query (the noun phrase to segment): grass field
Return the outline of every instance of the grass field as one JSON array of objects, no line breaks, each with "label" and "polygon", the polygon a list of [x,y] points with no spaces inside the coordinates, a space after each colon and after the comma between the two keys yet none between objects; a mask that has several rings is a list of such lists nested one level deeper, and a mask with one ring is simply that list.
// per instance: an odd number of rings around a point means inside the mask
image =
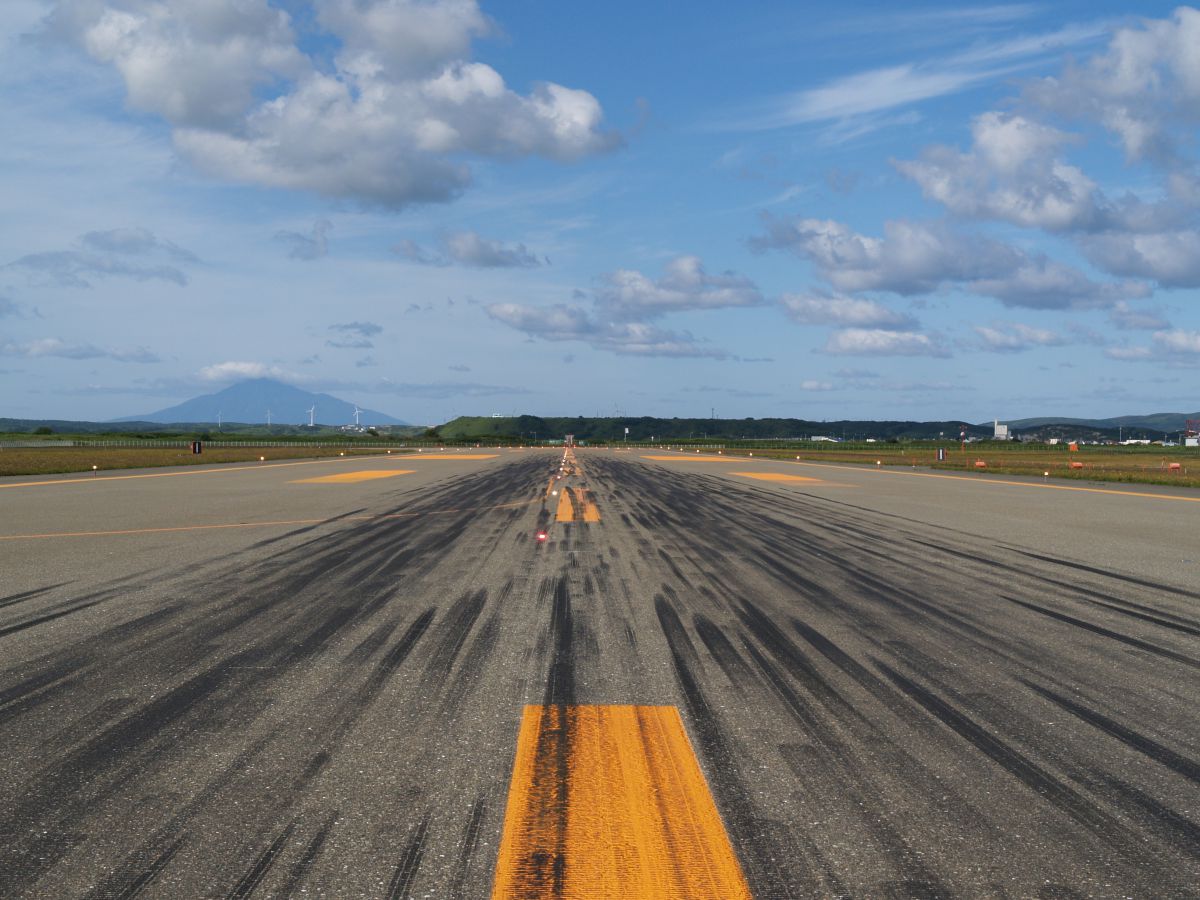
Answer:
[{"label": "grass field", "polygon": [[[294,448],[280,447],[223,447],[207,444],[202,454],[194,455],[186,448],[138,447],[134,448],[78,447],[13,448],[0,449],[0,475],[42,475],[106,470],[257,461],[261,458],[268,460],[346,456],[385,455],[389,451],[367,447],[361,448],[299,446]],[[391,450],[392,455],[407,451]]]},{"label": "grass field", "polygon": [[1151,447],[1081,447],[1078,452],[1070,452],[1065,446],[982,444],[960,450],[957,445],[947,446],[946,461],[937,462],[935,445],[908,444],[904,445],[880,444],[868,449],[843,449],[834,444],[826,448],[751,449],[729,448],[722,451],[725,455],[747,456],[869,465],[914,466],[939,470],[982,472],[1091,481],[1118,482],[1200,487],[1200,451],[1195,449]]}]

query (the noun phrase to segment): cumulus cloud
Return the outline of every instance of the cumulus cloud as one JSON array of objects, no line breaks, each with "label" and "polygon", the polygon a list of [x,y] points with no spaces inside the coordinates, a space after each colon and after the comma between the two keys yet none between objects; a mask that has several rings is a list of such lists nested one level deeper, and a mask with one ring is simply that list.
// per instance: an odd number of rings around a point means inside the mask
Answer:
[{"label": "cumulus cloud", "polygon": [[97,62],[113,66],[124,81],[129,107],[163,117],[170,125],[176,150],[200,170],[223,180],[305,191],[396,209],[415,203],[449,201],[471,181],[464,155],[511,158],[535,155],[565,162],[613,148],[620,138],[602,128],[601,104],[588,92],[552,83],[537,83],[527,95],[512,91],[494,68],[468,59],[472,40],[492,29],[475,0],[319,0],[314,18],[304,14],[306,35],[302,42],[289,12],[260,0],[58,0],[46,24],[47,32],[79,47]]},{"label": "cumulus cloud", "polygon": [[780,300],[791,318],[801,324],[848,326],[864,328],[911,329],[917,324],[912,316],[897,312],[873,300],[841,296],[818,296],[791,294],[782,294]]},{"label": "cumulus cloud", "polygon": [[76,360],[109,359],[121,362],[146,363],[155,363],[161,361],[160,357],[145,347],[126,349],[103,348],[89,343],[69,343],[57,338],[44,338],[25,342],[8,342],[0,346],[0,354],[28,358],[53,357]]},{"label": "cumulus cloud", "polygon": [[1021,352],[1037,347],[1051,347],[1064,345],[1067,341],[1056,332],[1019,323],[995,323],[990,326],[974,326],[974,330],[980,339],[979,348],[991,352]]},{"label": "cumulus cloud", "polygon": [[289,245],[288,255],[290,258],[309,261],[318,259],[328,255],[328,233],[332,228],[332,223],[324,219],[314,222],[310,233],[306,235],[295,231],[280,230],[274,235],[274,239]]},{"label": "cumulus cloud", "polygon": [[1074,140],[1070,134],[1018,115],[990,112],[977,117],[972,125],[973,147],[965,153],[940,145],[926,149],[919,160],[896,162],[897,168],[919,185],[926,196],[938,202],[957,215],[1006,221],[1022,226],[1058,230],[1099,227],[1108,215],[1095,183],[1078,168],[1064,163],[1058,156],[1061,149]]},{"label": "cumulus cloud", "polygon": [[234,382],[247,379],[272,378],[287,381],[295,381],[300,380],[297,376],[280,367],[253,361],[227,361],[203,367],[197,374],[201,381],[216,383]]},{"label": "cumulus cloud", "polygon": [[530,268],[549,264],[547,259],[532,254],[523,243],[507,244],[497,240],[487,239],[472,231],[463,231],[440,236],[438,250],[425,249],[411,240],[403,240],[392,248],[394,253],[409,261],[425,265],[444,266],[455,264],[479,268]]},{"label": "cumulus cloud", "polygon": [[813,263],[819,273],[837,289],[854,293],[876,289],[905,295],[929,293],[945,287],[956,287],[998,299],[1007,306],[1043,309],[1080,309],[1109,307],[1121,300],[1148,295],[1149,287],[1141,282],[1096,282],[1074,268],[1039,255],[1032,255],[991,238],[955,231],[943,224],[926,224],[901,220],[885,222],[883,238],[861,235],[840,222],[811,219],[782,219],[765,215],[766,233],[750,240],[755,249],[782,249]]},{"label": "cumulus cloud", "polygon": [[1188,130],[1200,122],[1200,79],[1195,48],[1200,45],[1200,10],[1180,6],[1169,19],[1148,20],[1114,31],[1106,51],[1079,65],[1069,65],[1060,76],[1036,80],[1026,89],[1027,98],[1047,109],[1071,117],[1084,117],[1101,123],[1120,140],[1129,160],[1148,159],[1170,165],[1180,161],[1180,140],[1189,139]]},{"label": "cumulus cloud", "polygon": [[757,250],[776,249],[784,250],[813,263],[821,275],[839,290],[853,292],[881,290],[904,294],[918,294],[932,292],[947,283],[1000,277],[1020,264],[1022,254],[1007,245],[984,237],[957,233],[943,226],[900,220],[885,222],[883,238],[865,236],[836,221],[804,218],[780,218],[766,213],[763,217],[765,233],[751,240],[751,246]]},{"label": "cumulus cloud", "polygon": [[921,332],[878,329],[850,328],[832,332],[824,347],[824,352],[835,355],[894,356],[922,356],[945,357],[950,355],[948,350],[935,338]]},{"label": "cumulus cloud", "polygon": [[1036,309],[1085,309],[1108,308],[1127,299],[1147,296],[1151,290],[1143,282],[1096,282],[1074,268],[1042,256],[1025,256],[1013,270],[997,276],[975,280],[964,284],[971,291],[998,299],[1006,306]]},{"label": "cumulus cloud", "polygon": [[1109,313],[1109,321],[1117,328],[1121,330],[1143,330],[1160,331],[1169,329],[1169,323],[1160,310],[1140,310],[1123,301],[1117,303]]},{"label": "cumulus cloud", "polygon": [[1200,287],[1200,230],[1187,229],[1177,231],[1146,234],[1108,233],[1085,236],[1080,242],[1082,248],[1093,263],[1117,275],[1152,279],[1167,287]]},{"label": "cumulus cloud", "polygon": [[[711,309],[761,305],[763,297],[752,281],[734,272],[709,274],[698,256],[679,256],[667,262],[663,276],[655,279],[635,270],[618,270],[604,275],[590,305],[560,303],[545,307],[502,302],[485,307],[489,317],[538,338],[556,341],[583,341],[595,348],[624,355],[727,358],[727,352],[710,347],[687,332],[674,331],[651,325],[650,321],[671,313]],[[576,290],[576,300],[588,299],[590,295]]]},{"label": "cumulus cloud", "polygon": [[1200,331],[1192,331],[1179,329],[1156,332],[1152,336],[1156,345],[1167,352],[1178,354],[1200,356]]},{"label": "cumulus cloud", "polygon": [[669,331],[641,322],[617,321],[598,319],[582,307],[557,304],[547,307],[508,303],[487,305],[486,310],[491,318],[534,337],[551,341],[582,341],[595,348],[623,355],[645,356],[725,358],[723,351],[705,347],[688,333]]},{"label": "cumulus cloud", "polygon": [[624,319],[651,319],[667,313],[694,310],[754,306],[763,303],[763,297],[751,279],[733,272],[709,274],[697,256],[679,256],[667,262],[663,277],[653,279],[636,270],[616,270],[603,277],[603,286],[598,295],[598,304],[610,315]]}]

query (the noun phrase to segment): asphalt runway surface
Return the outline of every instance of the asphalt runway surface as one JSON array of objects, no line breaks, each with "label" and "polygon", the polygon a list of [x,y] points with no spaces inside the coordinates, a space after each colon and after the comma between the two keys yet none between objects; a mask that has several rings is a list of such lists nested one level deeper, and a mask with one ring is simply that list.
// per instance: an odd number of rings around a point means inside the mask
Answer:
[{"label": "asphalt runway surface", "polygon": [[481,451],[0,481],[0,897],[332,897],[1200,897],[1200,494],[1153,488],[1074,484],[651,452],[578,451],[557,480],[564,451]]}]

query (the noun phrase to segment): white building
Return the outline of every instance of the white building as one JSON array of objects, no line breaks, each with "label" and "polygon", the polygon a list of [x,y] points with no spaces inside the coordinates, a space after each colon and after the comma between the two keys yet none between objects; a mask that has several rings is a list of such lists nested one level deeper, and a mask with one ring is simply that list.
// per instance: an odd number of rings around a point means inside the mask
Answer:
[{"label": "white building", "polygon": [[994,420],[994,439],[1006,441],[1010,439],[1009,430],[1009,425],[999,423],[998,420]]}]

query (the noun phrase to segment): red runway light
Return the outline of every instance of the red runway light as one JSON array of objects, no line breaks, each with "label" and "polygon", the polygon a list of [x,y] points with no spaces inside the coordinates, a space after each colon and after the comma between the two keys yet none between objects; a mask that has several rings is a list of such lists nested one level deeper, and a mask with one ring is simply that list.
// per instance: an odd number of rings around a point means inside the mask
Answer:
[{"label": "red runway light", "polygon": [[536,541],[542,542],[546,541],[548,536],[546,531],[538,531],[536,535]]}]

